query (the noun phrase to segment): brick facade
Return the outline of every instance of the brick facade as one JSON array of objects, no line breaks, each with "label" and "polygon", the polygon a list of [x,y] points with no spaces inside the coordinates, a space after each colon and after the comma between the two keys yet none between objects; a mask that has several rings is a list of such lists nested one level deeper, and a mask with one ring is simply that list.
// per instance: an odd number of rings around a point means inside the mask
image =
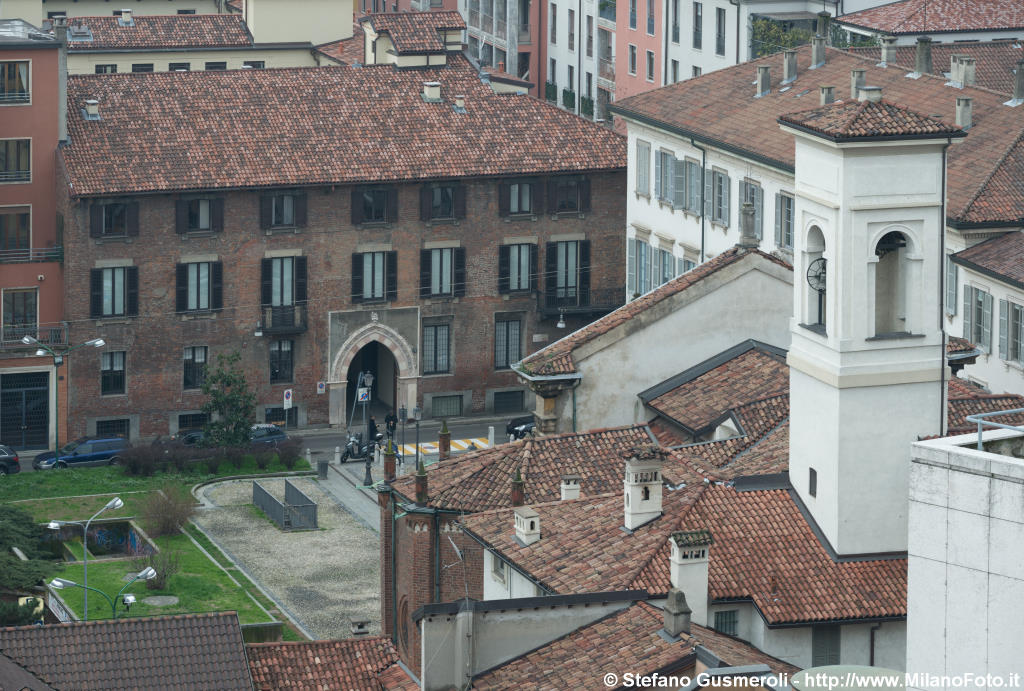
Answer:
[{"label": "brick facade", "polygon": [[[223,230],[211,233],[176,233],[176,203],[189,195],[161,194],[121,198],[138,203],[138,235],[118,239],[90,238],[90,207],[97,199],[69,199],[66,174],[58,186],[59,206],[66,220],[65,303],[73,342],[100,336],[108,343],[102,351],[126,351],[126,393],[101,396],[100,352],[82,353],[69,361],[76,385],[71,393],[71,434],[94,433],[97,419],[128,418],[133,438],[176,433],[179,414],[197,412],[205,399],[199,391],[183,389],[183,352],[186,347],[207,345],[210,362],[219,354],[238,349],[260,406],[280,406],[284,389],[292,388],[300,423],[338,422],[339,412],[331,413],[330,395],[317,393],[317,382],[343,381],[347,372],[331,372],[336,362],[345,361],[335,322],[387,324],[398,315],[414,315],[415,331],[407,341],[420,369],[422,324],[434,321],[450,324],[452,368],[449,374],[418,376],[414,404],[423,405],[424,395],[470,391],[464,413],[488,410],[488,391],[521,388],[512,371],[494,369],[495,313],[521,315],[523,356],[566,333],[556,328],[557,312],[542,317],[538,305],[544,298],[545,277],[541,275],[536,293],[503,296],[498,289],[498,247],[513,237],[538,244],[538,272],[544,273],[546,242],[584,238],[590,242],[591,293],[609,309],[624,297],[624,170],[590,173],[591,211],[582,215],[537,215],[534,220],[510,220],[499,216],[498,179],[465,180],[466,214],[458,223],[420,221],[420,184],[398,184],[397,220],[382,226],[353,225],[351,186],[305,188],[306,226],[281,232],[261,229],[259,191],[219,191],[206,196],[223,198]],[[276,256],[304,256],[308,274],[308,328],[303,334],[254,336],[261,318],[261,260]],[[90,273],[93,269],[127,265],[138,267],[138,316],[99,320],[90,316]],[[444,242],[466,249],[465,296],[440,299],[420,299],[420,250]],[[176,263],[220,261],[223,268],[223,307],[205,313],[176,313]],[[385,302],[354,303],[352,299],[352,254],[367,250],[397,252],[396,298]],[[270,383],[269,348],[278,337],[294,341],[294,375],[290,382]],[[600,309],[565,315],[571,329],[600,314]]]}]

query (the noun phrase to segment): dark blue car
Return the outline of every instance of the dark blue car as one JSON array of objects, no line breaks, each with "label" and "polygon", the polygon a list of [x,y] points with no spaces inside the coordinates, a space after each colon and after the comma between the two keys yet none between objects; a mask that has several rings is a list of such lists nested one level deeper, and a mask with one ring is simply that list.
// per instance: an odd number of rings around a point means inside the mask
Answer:
[{"label": "dark blue car", "polygon": [[33,462],[33,468],[37,470],[106,465],[115,465],[119,460],[119,454],[130,446],[128,441],[120,437],[84,437],[67,444],[61,448],[59,454],[49,451],[38,455]]}]

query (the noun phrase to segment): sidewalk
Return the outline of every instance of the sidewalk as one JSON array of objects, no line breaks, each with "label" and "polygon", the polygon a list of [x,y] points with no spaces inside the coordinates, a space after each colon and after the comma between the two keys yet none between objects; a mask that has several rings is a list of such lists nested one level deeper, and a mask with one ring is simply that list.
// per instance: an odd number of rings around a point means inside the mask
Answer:
[{"label": "sidewalk", "polygon": [[[379,510],[376,499],[376,491],[358,488],[360,480],[345,472],[336,464],[330,462],[326,480],[316,479],[317,484],[335,499],[353,516],[363,524],[379,534]],[[356,466],[356,463],[342,465]],[[364,464],[358,464],[361,470]]]},{"label": "sidewalk", "polygon": [[[494,425],[496,441],[505,438],[505,426],[509,420],[517,415],[512,414],[500,416],[463,417],[446,419],[449,427],[473,424]],[[331,427],[323,423],[316,425],[298,428],[287,428],[288,434],[306,437],[343,433],[348,429],[346,425]],[[439,430],[442,423],[442,419],[421,420],[420,425],[421,436],[425,431]],[[408,422],[406,426],[406,434],[411,436],[415,429],[415,422]],[[359,432],[365,429],[358,419],[354,424],[354,429]],[[383,418],[377,418],[378,427],[383,431]],[[400,430],[402,426],[399,422],[398,429]]]}]

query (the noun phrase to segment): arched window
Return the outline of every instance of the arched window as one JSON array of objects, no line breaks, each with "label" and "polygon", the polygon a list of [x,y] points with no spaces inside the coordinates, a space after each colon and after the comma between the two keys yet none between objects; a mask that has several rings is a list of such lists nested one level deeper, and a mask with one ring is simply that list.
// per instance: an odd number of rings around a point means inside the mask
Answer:
[{"label": "arched window", "polygon": [[826,306],[827,280],[826,261],[824,257],[825,247],[824,234],[818,226],[812,226],[808,231],[804,248],[805,284],[806,294],[804,306],[804,324],[824,332],[826,321]]},{"label": "arched window", "polygon": [[875,337],[909,332],[907,321],[907,305],[908,275],[907,258],[908,240],[902,232],[893,231],[885,234],[878,242],[875,248],[875,254],[878,258],[875,270],[874,310],[875,314]]}]

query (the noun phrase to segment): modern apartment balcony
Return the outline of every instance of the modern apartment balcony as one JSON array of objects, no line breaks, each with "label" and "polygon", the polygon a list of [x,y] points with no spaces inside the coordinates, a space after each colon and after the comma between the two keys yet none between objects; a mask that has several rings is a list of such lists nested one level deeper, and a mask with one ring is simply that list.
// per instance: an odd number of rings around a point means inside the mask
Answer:
[{"label": "modern apartment balcony", "polygon": [[624,304],[625,288],[609,289],[592,289],[577,288],[575,289],[562,289],[562,294],[541,293],[538,297],[539,310],[543,318],[561,315],[590,315],[605,314]]},{"label": "modern apartment balcony", "polygon": [[613,58],[600,58],[598,66],[598,76],[601,78],[614,81],[615,77],[615,64]]},{"label": "modern apartment balcony", "polygon": [[53,247],[50,248],[0,249],[0,263],[63,262],[63,247]]},{"label": "modern apartment balcony", "polygon": [[27,349],[35,350],[40,347],[35,344],[27,345],[21,341],[26,335],[35,339],[41,344],[52,348],[68,345],[68,331],[67,324],[32,324],[5,324],[0,327],[0,349],[6,350]]},{"label": "modern apartment balcony", "polygon": [[518,32],[518,44],[529,44],[532,42],[531,33],[531,28],[529,24],[520,24]]},{"label": "modern apartment balcony", "polygon": [[605,19],[614,23],[616,19],[616,4],[615,0],[599,0],[599,10],[598,14],[599,18]]},{"label": "modern apartment balcony", "polygon": [[263,334],[268,335],[299,334],[308,330],[307,308],[304,304],[281,306],[262,306],[261,329]]},{"label": "modern apartment balcony", "polygon": [[480,26],[481,30],[487,33],[491,34],[495,33],[494,30],[494,20],[492,15],[485,13],[481,13],[481,21]]},{"label": "modern apartment balcony", "polygon": [[475,28],[480,29],[480,14],[479,10],[473,9],[469,9],[469,26]]}]

